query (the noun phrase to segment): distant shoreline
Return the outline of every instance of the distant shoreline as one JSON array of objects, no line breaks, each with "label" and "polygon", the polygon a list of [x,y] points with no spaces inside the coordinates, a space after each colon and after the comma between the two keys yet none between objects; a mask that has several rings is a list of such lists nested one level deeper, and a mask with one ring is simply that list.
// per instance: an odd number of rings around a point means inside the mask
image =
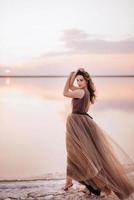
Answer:
[{"label": "distant shoreline", "polygon": [[[64,75],[0,75],[0,78],[65,78],[68,76]],[[91,75],[91,77],[98,78],[134,78],[134,75]]]},{"label": "distant shoreline", "polygon": [[19,182],[30,181],[34,181],[47,180],[45,181],[54,180],[64,180],[66,176],[66,175],[65,173],[61,173],[57,172],[55,173],[47,173],[43,175],[31,177],[29,177],[22,179],[24,178],[12,179],[2,179],[1,178],[0,183],[7,182]]}]

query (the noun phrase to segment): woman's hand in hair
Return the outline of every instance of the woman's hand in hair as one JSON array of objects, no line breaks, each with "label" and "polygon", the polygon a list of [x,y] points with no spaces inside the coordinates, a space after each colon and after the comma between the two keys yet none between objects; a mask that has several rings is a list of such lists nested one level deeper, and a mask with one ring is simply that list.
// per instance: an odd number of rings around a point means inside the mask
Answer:
[{"label": "woman's hand in hair", "polygon": [[69,78],[70,76],[71,78],[74,73],[76,75],[78,71],[85,71],[85,69],[83,68],[79,68],[75,71],[73,71],[69,74]]}]

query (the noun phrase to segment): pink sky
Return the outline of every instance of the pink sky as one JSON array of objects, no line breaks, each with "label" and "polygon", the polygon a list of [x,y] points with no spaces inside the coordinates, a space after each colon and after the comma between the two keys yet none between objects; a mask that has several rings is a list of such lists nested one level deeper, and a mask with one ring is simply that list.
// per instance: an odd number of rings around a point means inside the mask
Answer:
[{"label": "pink sky", "polygon": [[1,45],[0,50],[0,74],[68,74],[71,70],[75,70],[79,66],[84,66],[92,74],[134,74],[134,28],[133,24],[134,14],[133,10],[134,6],[134,2],[130,0],[109,1],[103,0],[101,2],[98,0],[90,1],[92,0],[67,1],[63,0],[49,1],[48,0],[44,1],[40,0],[38,1],[26,0],[22,1],[14,0],[12,2],[8,0],[1,0],[0,14],[1,18],[0,23],[1,28],[0,41]]}]

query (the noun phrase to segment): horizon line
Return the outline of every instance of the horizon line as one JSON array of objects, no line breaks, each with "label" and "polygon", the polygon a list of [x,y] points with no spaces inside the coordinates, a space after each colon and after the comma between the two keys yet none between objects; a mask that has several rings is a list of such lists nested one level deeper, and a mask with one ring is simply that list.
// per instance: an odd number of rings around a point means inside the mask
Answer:
[{"label": "horizon line", "polygon": [[[0,78],[53,78],[51,77],[56,78],[61,78],[68,77],[68,75],[0,75]],[[90,75],[91,77],[104,78],[108,78],[106,77],[111,78],[120,78],[118,77],[122,78],[120,77],[124,78],[128,78],[126,77],[130,78],[134,78],[134,75]]]}]

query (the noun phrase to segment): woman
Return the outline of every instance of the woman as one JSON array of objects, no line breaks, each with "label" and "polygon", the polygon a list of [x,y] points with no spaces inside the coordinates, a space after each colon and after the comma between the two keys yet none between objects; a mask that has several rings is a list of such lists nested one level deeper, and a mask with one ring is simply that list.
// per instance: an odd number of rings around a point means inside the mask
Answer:
[{"label": "woman", "polygon": [[[66,140],[67,160],[66,183],[64,189],[66,191],[73,185],[72,180],[73,179],[85,185],[90,192],[96,195],[101,197],[105,197],[113,192],[117,195],[120,200],[124,199],[129,197],[134,191],[134,181],[132,174],[129,172],[134,172],[134,163],[130,158],[112,138],[99,126],[87,112],[88,112],[90,105],[94,103],[96,97],[94,84],[89,73],[84,70],[84,68],[80,68],[75,72],[71,72],[68,78],[64,88],[63,95],[66,97],[72,98],[72,112],[68,115],[66,123]],[[122,161],[127,161],[127,163],[122,163],[116,152],[113,147],[115,147],[118,152],[125,159]],[[72,85],[76,77],[78,87]]]}]

